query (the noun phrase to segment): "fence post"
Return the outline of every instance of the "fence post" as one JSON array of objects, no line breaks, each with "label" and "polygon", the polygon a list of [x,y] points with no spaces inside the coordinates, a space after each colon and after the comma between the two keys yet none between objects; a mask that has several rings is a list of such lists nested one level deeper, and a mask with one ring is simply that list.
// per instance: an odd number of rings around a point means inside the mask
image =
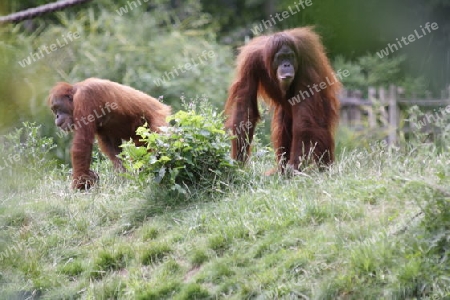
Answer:
[{"label": "fence post", "polygon": [[397,141],[397,129],[398,125],[397,116],[397,111],[396,86],[392,85],[389,88],[389,109],[388,113],[389,127],[388,144],[391,146],[395,145]]},{"label": "fence post", "polygon": [[[353,125],[356,127],[357,127],[361,126],[362,114],[360,105],[356,104],[351,106],[351,113],[353,121]],[[361,91],[357,90],[354,90],[352,94],[352,98],[357,99],[358,102],[361,102],[362,96],[362,95]]]},{"label": "fence post", "polygon": [[[344,126],[348,126],[348,120],[349,120],[347,108],[345,107],[341,104],[340,109],[340,118],[339,123]],[[347,94],[348,94],[347,90],[344,88],[342,89],[341,90],[339,95],[340,99],[342,99],[347,98]]]},{"label": "fence post", "polygon": [[377,124],[376,115],[374,111],[374,104],[376,97],[376,88],[374,87],[369,87],[368,90],[368,98],[370,102],[369,106],[368,107],[368,117],[369,127],[371,128],[375,128]]}]

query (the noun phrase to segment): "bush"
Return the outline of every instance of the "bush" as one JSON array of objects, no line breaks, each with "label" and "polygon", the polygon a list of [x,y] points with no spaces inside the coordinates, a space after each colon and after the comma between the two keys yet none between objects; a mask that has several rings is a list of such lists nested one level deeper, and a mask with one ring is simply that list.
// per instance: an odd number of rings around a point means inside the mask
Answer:
[{"label": "bush", "polygon": [[[70,47],[64,47],[44,58],[49,72],[64,75],[53,80],[58,81],[78,82],[89,77],[100,77],[131,86],[155,97],[163,96],[165,102],[175,109],[180,109],[178,98],[183,94],[193,98],[202,94],[215,95],[216,106],[222,106],[226,97],[227,85],[233,70],[233,57],[231,49],[216,42],[214,30],[206,26],[210,20],[200,10],[194,1],[190,1],[190,7],[184,7],[189,18],[181,24],[171,24],[169,20],[177,18],[175,12],[168,12],[166,5],[157,5],[147,13],[145,4],[122,15],[117,14],[122,5],[110,4],[111,8],[99,11],[94,21],[88,11],[75,18],[64,14],[60,15],[62,25],[49,26],[33,43],[35,47],[56,42],[54,37],[64,35],[69,31],[78,33],[80,37],[70,43]],[[29,47],[16,60],[27,57],[33,48]]]},{"label": "bush", "polygon": [[230,175],[237,168],[230,156],[230,137],[223,129],[222,115],[203,101],[201,109],[202,115],[196,113],[195,104],[191,103],[189,111],[180,111],[169,117],[170,127],[162,127],[160,133],[150,132],[146,126],[138,128],[137,133],[145,143],[147,147],[136,147],[132,141],[126,143],[122,146],[124,150],[121,155],[129,177],[136,178],[141,183],[146,183],[150,177],[157,183],[168,186],[172,190],[185,194],[188,186],[210,187]]},{"label": "bush", "polygon": [[10,133],[0,137],[0,161],[4,163],[0,168],[3,172],[4,169],[12,171],[17,171],[18,168],[22,167],[28,171],[35,171],[40,173],[44,170],[48,170],[55,166],[55,161],[49,159],[48,154],[55,146],[52,138],[43,137],[40,131],[42,127],[32,123],[24,122],[21,127],[16,129]]},{"label": "bush", "polygon": [[0,194],[4,191],[9,191],[25,189],[28,190],[41,184],[40,180],[44,180],[50,173],[54,171],[57,164],[55,160],[50,158],[49,152],[56,147],[51,138],[44,137],[41,132],[41,126],[33,123],[24,122],[21,127],[17,128],[9,133],[0,137],[0,168],[2,179],[0,182]]},{"label": "bush", "polygon": [[[0,89],[4,93],[0,100],[0,106],[8,108],[0,111],[0,131],[30,119],[36,120],[43,125],[42,130],[47,136],[52,136],[58,146],[53,152],[56,157],[66,163],[70,162],[69,144],[71,139],[67,137],[57,137],[53,120],[49,109],[40,103],[39,99],[46,98],[51,87],[58,81],[77,82],[90,77],[97,77],[107,79],[131,86],[157,98],[162,96],[175,112],[181,108],[179,101],[181,94],[191,99],[204,94],[210,96],[216,107],[222,108],[227,95],[228,83],[233,75],[234,56],[231,47],[219,44],[216,40],[216,31],[211,16],[202,12],[198,0],[177,1],[177,9],[170,9],[174,1],[167,0],[147,1],[140,1],[138,6],[125,13],[119,13],[121,8],[133,6],[132,1],[123,0],[117,1],[102,0],[93,2],[84,9],[77,8],[77,14],[66,11],[51,14],[57,20],[49,21],[48,16],[40,23],[32,33],[21,31],[22,26],[0,28],[3,43],[0,43],[0,69],[9,70],[0,74]],[[39,49],[45,45],[58,44],[57,40],[64,45],[51,53],[44,52],[43,58],[30,60],[30,53],[39,53]],[[65,43],[62,36],[67,37],[70,32],[78,37]],[[31,62],[23,67],[20,63],[27,59]]]},{"label": "bush", "polygon": [[341,81],[345,88],[349,90],[361,90],[365,96],[369,87],[376,87],[383,86],[387,87],[392,84],[403,87],[407,96],[414,94],[417,96],[424,96],[430,85],[424,77],[411,77],[402,72],[402,65],[406,61],[406,56],[397,56],[380,59],[376,54],[368,54],[360,57],[355,61],[348,61],[342,56],[337,56],[333,62],[334,71],[343,70],[348,70],[350,74],[348,77],[343,77]]}]

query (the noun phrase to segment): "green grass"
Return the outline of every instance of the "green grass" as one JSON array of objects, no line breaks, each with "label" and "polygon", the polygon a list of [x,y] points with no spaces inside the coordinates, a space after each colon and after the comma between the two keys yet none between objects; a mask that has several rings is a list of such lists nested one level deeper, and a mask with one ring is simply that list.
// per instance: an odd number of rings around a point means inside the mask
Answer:
[{"label": "green grass", "polygon": [[[101,186],[87,193],[70,191],[68,175],[55,172],[13,174],[0,183],[2,197],[0,207],[0,287],[2,296],[8,299],[37,292],[44,299],[444,299],[450,298],[449,244],[447,240],[450,222],[445,214],[449,207],[450,191],[450,151],[439,152],[433,147],[421,144],[396,151],[373,151],[357,150],[342,154],[330,171],[323,172],[311,171],[289,179],[282,176],[264,177],[262,173],[273,166],[271,155],[255,158],[239,174],[243,178],[222,191],[205,193],[195,190],[190,198],[175,198],[151,184],[147,190],[140,190],[111,170],[109,163],[102,160],[95,166],[101,175]],[[419,210],[425,213],[413,218]]]}]

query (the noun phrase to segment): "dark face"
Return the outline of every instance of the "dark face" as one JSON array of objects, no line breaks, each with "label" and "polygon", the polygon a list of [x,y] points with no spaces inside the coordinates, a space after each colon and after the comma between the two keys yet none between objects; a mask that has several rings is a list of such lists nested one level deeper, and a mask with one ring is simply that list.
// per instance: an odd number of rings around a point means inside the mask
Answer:
[{"label": "dark face", "polygon": [[281,90],[286,91],[294,79],[297,67],[297,60],[295,54],[293,50],[284,44],[279,51],[275,54],[274,59],[273,66],[276,70],[277,78],[280,84]]},{"label": "dark face", "polygon": [[60,128],[65,131],[72,131],[71,125],[73,124],[73,107],[72,100],[67,96],[54,96],[51,102],[51,109],[55,115],[56,119],[55,120],[55,124]]}]

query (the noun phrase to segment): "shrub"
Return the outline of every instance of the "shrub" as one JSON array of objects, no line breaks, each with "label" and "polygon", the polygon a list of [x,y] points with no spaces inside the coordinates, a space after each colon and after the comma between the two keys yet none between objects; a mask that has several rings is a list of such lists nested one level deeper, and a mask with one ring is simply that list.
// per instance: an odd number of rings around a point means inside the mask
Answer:
[{"label": "shrub", "polygon": [[338,56],[333,62],[334,71],[343,70],[348,70],[350,75],[341,79],[342,83],[347,90],[359,90],[363,92],[363,95],[367,96],[368,87],[388,86],[392,84],[403,87],[407,95],[415,94],[417,96],[425,96],[425,91],[429,88],[429,84],[424,77],[412,77],[408,76],[402,72],[401,68],[406,59],[406,56],[400,56],[380,59],[376,54],[368,54],[358,58],[356,61],[348,61],[342,56]]},{"label": "shrub", "polygon": [[49,152],[55,147],[52,138],[43,137],[40,131],[41,126],[33,123],[24,122],[21,127],[4,136],[0,136],[0,157],[7,165],[11,166],[19,164],[26,165],[28,170],[31,169],[40,171],[44,168],[53,167],[54,161],[48,159]]},{"label": "shrub", "polygon": [[41,127],[33,123],[24,122],[21,127],[14,130],[8,134],[0,137],[0,169],[2,176],[0,183],[0,195],[3,191],[10,191],[24,188],[29,189],[42,183],[39,181],[45,178],[55,169],[56,161],[50,158],[49,152],[56,147],[52,138],[43,137],[41,131]]},{"label": "shrub", "polygon": [[195,104],[191,103],[191,111],[179,111],[168,119],[171,126],[161,128],[161,133],[150,132],[146,126],[138,128],[137,133],[145,143],[147,147],[137,147],[130,141],[121,146],[124,150],[121,155],[130,178],[136,178],[141,183],[147,183],[150,177],[157,183],[167,186],[171,189],[185,194],[188,186],[211,187],[211,185],[219,183],[237,168],[230,156],[230,137],[223,129],[222,116],[207,104],[201,107],[202,114],[197,114],[195,110]]},{"label": "shrub", "polygon": [[[60,80],[72,83],[84,80],[89,77],[97,77],[107,79],[131,86],[157,98],[161,96],[166,104],[171,105],[175,111],[180,109],[179,98],[182,94],[190,98],[205,94],[210,96],[216,107],[222,108],[227,95],[228,82],[232,79],[234,56],[231,47],[218,43],[216,37],[215,22],[209,14],[203,13],[198,0],[177,1],[176,6],[172,0],[142,1],[133,1],[123,0],[115,1],[101,0],[86,6],[76,6],[76,13],[69,9],[55,14],[46,15],[45,20],[36,19],[32,22],[36,28],[34,32],[20,31],[24,27],[18,26],[0,28],[1,41],[0,48],[0,68],[6,76],[0,76],[0,89],[3,95],[0,99],[0,107],[9,109],[0,109],[0,129],[7,129],[11,126],[20,125],[21,121],[32,119],[43,124],[42,132],[53,137],[58,147],[51,152],[63,162],[70,163],[70,154],[69,147],[71,136],[57,136],[53,120],[50,116],[50,110],[39,102],[44,99],[53,85]],[[44,53],[43,57],[23,67],[18,63],[30,59],[30,53],[34,53],[43,46],[57,43],[57,37],[61,43],[69,32],[80,36],[57,50],[50,53]],[[133,2],[139,5],[123,14],[117,11]],[[17,3],[17,9],[23,6]]]}]

